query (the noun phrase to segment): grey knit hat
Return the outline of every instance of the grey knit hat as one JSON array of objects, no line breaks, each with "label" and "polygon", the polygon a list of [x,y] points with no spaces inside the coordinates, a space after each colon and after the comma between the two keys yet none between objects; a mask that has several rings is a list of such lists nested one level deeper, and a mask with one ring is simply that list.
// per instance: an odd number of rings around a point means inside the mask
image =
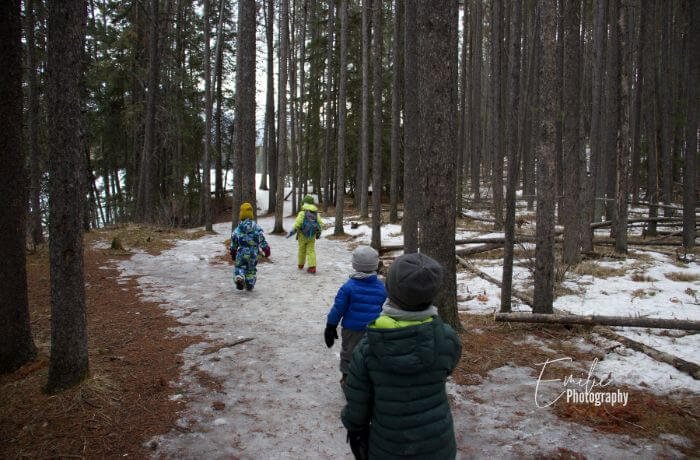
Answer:
[{"label": "grey knit hat", "polygon": [[377,251],[368,246],[359,246],[352,252],[352,265],[353,269],[359,272],[370,272],[377,271],[379,260]]},{"label": "grey knit hat", "polygon": [[397,258],[390,267],[386,281],[386,286],[390,299],[395,307],[409,311],[419,311],[428,308],[439,291],[442,279],[442,268],[434,259],[419,253],[409,253]]}]

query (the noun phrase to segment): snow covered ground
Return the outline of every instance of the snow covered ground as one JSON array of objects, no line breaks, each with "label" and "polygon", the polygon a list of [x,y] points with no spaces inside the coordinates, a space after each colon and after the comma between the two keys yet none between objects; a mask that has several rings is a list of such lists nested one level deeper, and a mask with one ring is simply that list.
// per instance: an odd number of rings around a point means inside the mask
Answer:
[{"label": "snow covered ground", "polygon": [[[177,429],[158,437],[155,455],[180,458],[240,458],[261,459],[352,458],[339,417],[344,400],[338,381],[339,344],[327,350],[322,337],[326,314],[337,290],[350,273],[350,251],[345,243],[322,238],[317,245],[319,272],[313,276],[296,268],[296,240],[270,234],[273,218],[259,219],[272,249],[271,261],[258,264],[258,282],[253,292],[236,291],[232,283],[232,268],[218,257],[226,253],[223,243],[229,236],[230,223],[214,225],[215,234],[195,240],[178,241],[176,246],[155,256],[140,252],[119,264],[122,276],[137,276],[145,299],[160,302],[165,310],[180,321],[179,333],[202,336],[202,341],[185,349],[181,381],[171,383],[179,390],[174,398],[183,402]],[[536,380],[529,368],[507,366],[493,370],[479,385],[463,386],[447,383],[452,400],[460,458],[518,458],[557,454],[557,447],[565,447],[591,458],[650,458],[680,456],[679,452],[668,446],[623,436],[599,433],[590,428],[562,420],[547,410],[536,408],[533,398]],[[634,352],[608,357],[599,364],[599,369],[637,381],[650,378],[643,371],[653,371],[655,377],[673,374],[673,389],[700,390],[690,378]],[[459,308],[483,312],[493,311],[498,302],[498,289],[479,278],[459,274],[459,294],[481,295],[461,304]],[[562,298],[555,307],[577,312],[576,305],[609,304],[599,290],[586,294],[586,302]],[[500,278],[499,261],[479,261],[481,269]],[[400,227],[385,226],[386,242],[400,241]],[[604,287],[622,300],[625,283],[619,280]],[[202,386],[201,372],[221,382],[218,388]],[[516,286],[525,282],[527,270],[518,267],[515,271]],[[625,309],[644,304],[649,312],[654,305],[629,300],[628,293],[624,305]],[[654,388],[668,386],[668,381],[645,381]],[[359,227],[357,233],[366,232],[359,242],[369,241],[369,228]],[[266,209],[266,194],[261,192],[257,207]],[[291,229],[291,218],[285,219],[285,229]],[[687,346],[699,350],[694,341]]]}]

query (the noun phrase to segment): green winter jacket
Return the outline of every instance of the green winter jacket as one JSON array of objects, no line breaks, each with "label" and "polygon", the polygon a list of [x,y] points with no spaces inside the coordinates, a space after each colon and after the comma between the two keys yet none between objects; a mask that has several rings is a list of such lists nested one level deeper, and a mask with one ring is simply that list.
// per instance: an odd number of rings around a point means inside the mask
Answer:
[{"label": "green winter jacket", "polygon": [[346,384],[343,388],[348,402],[341,415],[344,426],[351,432],[369,427],[369,457],[380,459],[408,458],[415,459],[451,459],[456,457],[456,444],[451,413],[448,402],[445,386],[446,379],[455,367],[461,355],[461,343],[452,328],[441,321],[439,317],[421,321],[398,321],[386,316],[380,316],[375,322],[371,323],[365,336],[354,351]]}]

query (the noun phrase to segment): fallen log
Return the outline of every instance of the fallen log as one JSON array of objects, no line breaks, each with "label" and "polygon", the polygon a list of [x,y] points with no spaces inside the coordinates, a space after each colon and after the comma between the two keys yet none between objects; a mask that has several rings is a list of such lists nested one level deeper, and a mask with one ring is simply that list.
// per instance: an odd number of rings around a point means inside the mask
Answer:
[{"label": "fallen log", "polygon": [[700,321],[670,319],[639,317],[624,317],[589,315],[571,315],[524,313],[496,313],[495,318],[496,322],[519,322],[534,323],[567,324],[598,325],[628,327],[656,328],[663,329],[675,329],[693,331],[700,331]]},{"label": "fallen log", "polygon": [[503,247],[503,244],[491,243],[489,244],[485,244],[474,247],[468,248],[464,248],[456,250],[456,254],[463,257],[465,256],[469,256],[489,251]]},{"label": "fallen log", "polygon": [[620,342],[626,347],[644,354],[658,361],[668,364],[700,381],[700,366],[694,363],[658,350],[642,343],[633,340],[602,327],[596,327],[595,331],[606,338]]},{"label": "fallen log", "polygon": [[[498,286],[502,288],[502,283],[498,280],[485,273],[474,266],[461,257],[460,256],[456,256],[458,263],[470,272],[481,278]],[[533,306],[533,300],[526,294],[518,291],[512,288],[512,296],[520,300],[524,303],[532,308]]]},{"label": "fallen log", "polygon": [[[503,246],[505,241],[503,237],[486,237],[482,238],[475,238],[459,239],[455,240],[455,245],[474,244],[493,244]],[[380,250],[380,252],[385,252],[404,249],[404,244],[397,244],[395,245],[383,245]],[[535,237],[526,235],[515,236],[517,237],[515,243],[536,242]]]},{"label": "fallen log", "polygon": [[[631,240],[626,243],[631,246],[681,246],[684,244],[679,241],[635,241]],[[615,239],[596,239],[598,240],[593,240],[593,244],[606,245],[615,245]]]}]

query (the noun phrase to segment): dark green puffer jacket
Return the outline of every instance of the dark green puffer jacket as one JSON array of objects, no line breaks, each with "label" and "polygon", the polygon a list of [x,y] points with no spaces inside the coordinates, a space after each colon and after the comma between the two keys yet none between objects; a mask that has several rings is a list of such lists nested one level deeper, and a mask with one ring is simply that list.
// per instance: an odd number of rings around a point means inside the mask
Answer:
[{"label": "dark green puffer jacket", "polygon": [[444,323],[436,316],[429,322],[402,327],[401,321],[391,329],[380,329],[370,326],[366,335],[354,351],[347,381],[344,387],[347,404],[341,415],[344,426],[352,432],[370,426],[369,447],[369,457],[379,459],[407,458],[418,459],[453,459],[456,455],[456,444],[451,413],[448,402],[445,386],[446,379],[455,367],[461,355],[461,343],[452,328]]}]

